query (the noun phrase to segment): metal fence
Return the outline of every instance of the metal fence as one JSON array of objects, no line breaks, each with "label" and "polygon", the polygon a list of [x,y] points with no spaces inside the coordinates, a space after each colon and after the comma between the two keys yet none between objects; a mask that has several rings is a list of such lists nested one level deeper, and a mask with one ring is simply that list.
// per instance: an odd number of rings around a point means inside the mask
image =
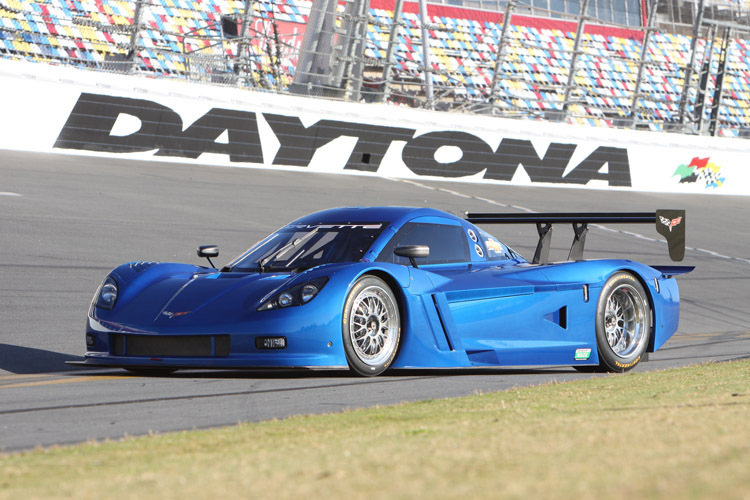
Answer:
[{"label": "metal fence", "polygon": [[[750,30],[746,21],[748,12],[743,4],[700,0],[688,17],[686,3],[678,0],[650,0],[648,25],[638,30],[609,23],[606,28],[590,13],[589,0],[580,0],[578,14],[551,11],[510,0],[492,22],[481,23],[428,15],[435,7],[420,1],[419,10],[402,11],[402,0],[395,1],[393,10],[372,9],[368,0],[316,0],[310,5],[301,0],[255,0],[238,9],[221,0],[182,3],[167,10],[160,0],[112,0],[107,4],[117,15],[93,10],[70,10],[62,0],[15,2],[0,0],[0,56],[77,65],[96,70],[145,73],[209,83],[346,100],[383,102],[457,112],[479,113],[516,118],[561,121],[611,127],[645,128],[696,134],[747,136],[750,129]],[[536,27],[525,17],[529,14],[568,22],[565,29]],[[205,16],[207,4],[211,5],[211,17]],[[290,14],[290,5],[301,15]]]}]

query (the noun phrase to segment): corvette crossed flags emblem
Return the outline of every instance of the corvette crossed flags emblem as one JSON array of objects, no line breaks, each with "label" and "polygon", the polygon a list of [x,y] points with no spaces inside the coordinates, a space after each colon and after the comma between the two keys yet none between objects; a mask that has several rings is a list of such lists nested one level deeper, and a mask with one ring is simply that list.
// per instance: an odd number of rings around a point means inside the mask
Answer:
[{"label": "corvette crossed flags emblem", "polygon": [[682,217],[678,217],[674,219],[670,219],[662,216],[660,216],[660,220],[662,224],[668,227],[670,232],[672,231],[672,228],[680,224],[682,220]]}]

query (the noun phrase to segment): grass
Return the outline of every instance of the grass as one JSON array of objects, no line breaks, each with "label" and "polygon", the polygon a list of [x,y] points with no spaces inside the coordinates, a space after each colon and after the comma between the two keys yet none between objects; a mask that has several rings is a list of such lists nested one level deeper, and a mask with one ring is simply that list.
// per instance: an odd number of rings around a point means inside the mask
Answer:
[{"label": "grass", "polygon": [[750,489],[750,360],[654,372],[609,376],[571,383],[559,383],[455,399],[435,400],[318,416],[309,416],[202,431],[183,432],[0,455],[0,498],[244,498],[524,498],[639,498],[746,498]]}]

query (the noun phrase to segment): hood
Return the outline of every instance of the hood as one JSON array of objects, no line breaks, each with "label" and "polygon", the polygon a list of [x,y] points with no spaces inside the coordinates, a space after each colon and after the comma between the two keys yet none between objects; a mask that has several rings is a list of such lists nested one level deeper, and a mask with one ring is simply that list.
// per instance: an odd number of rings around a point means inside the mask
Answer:
[{"label": "hood", "polygon": [[211,323],[235,322],[253,313],[263,302],[288,285],[299,276],[286,273],[225,273],[193,266],[185,266],[181,269],[175,269],[171,264],[155,265],[134,277],[131,273],[112,273],[120,288],[117,304],[111,312],[94,308],[96,318],[123,324],[136,325],[142,328],[195,325]]}]

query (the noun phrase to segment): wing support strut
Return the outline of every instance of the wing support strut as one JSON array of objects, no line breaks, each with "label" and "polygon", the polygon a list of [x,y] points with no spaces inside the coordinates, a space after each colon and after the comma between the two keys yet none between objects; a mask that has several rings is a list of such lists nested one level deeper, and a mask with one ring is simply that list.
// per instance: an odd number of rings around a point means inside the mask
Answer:
[{"label": "wing support strut", "polygon": [[549,261],[549,254],[553,225],[550,223],[543,223],[539,222],[536,224],[539,237],[539,239],[533,259],[533,263],[545,262],[545,263]]},{"label": "wing support strut", "polygon": [[574,239],[569,253],[568,260],[577,261],[583,260],[583,255],[585,243],[586,235],[588,232],[588,223],[573,223]]}]

